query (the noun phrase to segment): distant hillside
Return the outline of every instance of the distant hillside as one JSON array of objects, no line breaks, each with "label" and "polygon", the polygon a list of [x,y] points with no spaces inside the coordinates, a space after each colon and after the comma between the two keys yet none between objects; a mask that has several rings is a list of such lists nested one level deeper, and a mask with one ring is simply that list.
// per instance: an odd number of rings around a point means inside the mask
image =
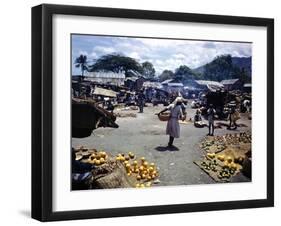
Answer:
[{"label": "distant hillside", "polygon": [[243,67],[251,78],[252,70],[252,57],[232,57],[232,64],[240,68],[241,70]]},{"label": "distant hillside", "polygon": [[210,62],[193,70],[196,73],[200,73],[202,78],[209,80],[220,81],[226,79],[239,78],[243,80],[244,82],[248,82],[251,81],[251,57],[232,57],[229,55],[222,55],[217,57]]}]

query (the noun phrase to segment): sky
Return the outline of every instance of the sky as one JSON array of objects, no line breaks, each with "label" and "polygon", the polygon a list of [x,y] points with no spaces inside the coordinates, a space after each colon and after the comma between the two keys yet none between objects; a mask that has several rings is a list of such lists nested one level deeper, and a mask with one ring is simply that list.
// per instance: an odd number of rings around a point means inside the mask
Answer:
[{"label": "sky", "polygon": [[134,58],[140,63],[147,61],[151,62],[154,66],[157,76],[165,69],[173,71],[181,65],[185,65],[193,69],[203,65],[213,60],[217,56],[224,54],[229,54],[235,57],[248,57],[252,55],[252,48],[250,43],[224,42],[205,41],[183,40],[178,40],[147,38],[121,37],[107,36],[84,35],[72,35],[72,74],[77,75],[81,74],[81,68],[76,68],[73,63],[75,59],[82,54],[87,56],[90,65],[91,64],[100,57],[107,54],[118,53]]}]

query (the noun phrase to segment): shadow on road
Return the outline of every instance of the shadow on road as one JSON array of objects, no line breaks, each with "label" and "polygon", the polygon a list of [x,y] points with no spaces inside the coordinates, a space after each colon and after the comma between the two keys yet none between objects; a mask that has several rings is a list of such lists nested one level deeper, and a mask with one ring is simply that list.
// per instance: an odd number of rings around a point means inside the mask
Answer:
[{"label": "shadow on road", "polygon": [[169,151],[180,151],[178,150],[180,149],[175,146],[159,146],[154,149],[160,152]]},{"label": "shadow on road", "polygon": [[[223,127],[229,128],[227,127],[229,127],[229,123],[219,122],[218,121],[215,125],[215,129],[223,129]],[[245,124],[241,123],[236,125],[238,126],[236,127],[242,127],[240,128],[245,127],[249,127]]]}]

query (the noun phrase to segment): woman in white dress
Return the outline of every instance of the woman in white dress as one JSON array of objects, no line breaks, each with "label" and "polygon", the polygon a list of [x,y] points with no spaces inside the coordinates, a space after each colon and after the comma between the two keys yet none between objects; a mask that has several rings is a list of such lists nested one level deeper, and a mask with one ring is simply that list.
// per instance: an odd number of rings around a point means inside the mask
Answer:
[{"label": "woman in white dress", "polygon": [[169,135],[169,141],[168,146],[173,146],[174,137],[175,138],[179,138],[180,136],[180,128],[178,120],[181,119],[183,119],[182,104],[182,99],[181,97],[177,97],[175,101],[164,109],[164,110],[159,113],[160,114],[166,111],[170,110],[170,117],[167,123],[166,132],[167,135]]}]

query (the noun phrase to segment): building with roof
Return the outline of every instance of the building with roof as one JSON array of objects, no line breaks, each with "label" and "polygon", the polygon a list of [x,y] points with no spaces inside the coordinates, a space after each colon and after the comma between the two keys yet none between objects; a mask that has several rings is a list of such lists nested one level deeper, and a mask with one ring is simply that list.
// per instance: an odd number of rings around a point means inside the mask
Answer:
[{"label": "building with roof", "polygon": [[164,84],[162,83],[163,90],[164,90],[170,93],[173,92],[181,92],[183,90],[184,86],[182,83],[178,82],[171,82]]},{"label": "building with roof", "polygon": [[146,81],[143,83],[143,87],[146,88],[156,88],[161,89],[162,87],[161,83],[157,82]]},{"label": "building with roof", "polygon": [[228,91],[233,90],[241,90],[243,87],[243,85],[241,81],[239,80],[241,79],[229,79],[225,80],[222,80],[221,83],[224,87],[226,91],[227,89]]},{"label": "building with roof", "polygon": [[160,83],[163,85],[168,85],[166,84],[170,83],[174,81],[174,79],[166,79],[168,80],[164,80],[164,81]]},{"label": "building with roof", "polygon": [[126,87],[130,89],[130,90],[134,90],[137,91],[141,89],[142,89],[143,85],[146,80],[143,76],[135,76],[131,77],[128,77],[126,78],[124,83]]},{"label": "building with roof", "polygon": [[100,71],[98,72],[87,72],[84,79],[86,81],[94,82],[104,84],[108,84],[115,85],[119,86],[124,85],[125,79],[125,74],[121,72],[117,73],[109,71]]},{"label": "building with roof", "polygon": [[222,85],[221,83],[216,81],[202,80],[195,80],[196,88],[204,90],[208,90],[213,91],[224,89],[223,83]]},{"label": "building with roof", "polygon": [[252,84],[250,83],[245,83],[243,86],[243,91],[249,93],[253,92],[252,91]]}]

